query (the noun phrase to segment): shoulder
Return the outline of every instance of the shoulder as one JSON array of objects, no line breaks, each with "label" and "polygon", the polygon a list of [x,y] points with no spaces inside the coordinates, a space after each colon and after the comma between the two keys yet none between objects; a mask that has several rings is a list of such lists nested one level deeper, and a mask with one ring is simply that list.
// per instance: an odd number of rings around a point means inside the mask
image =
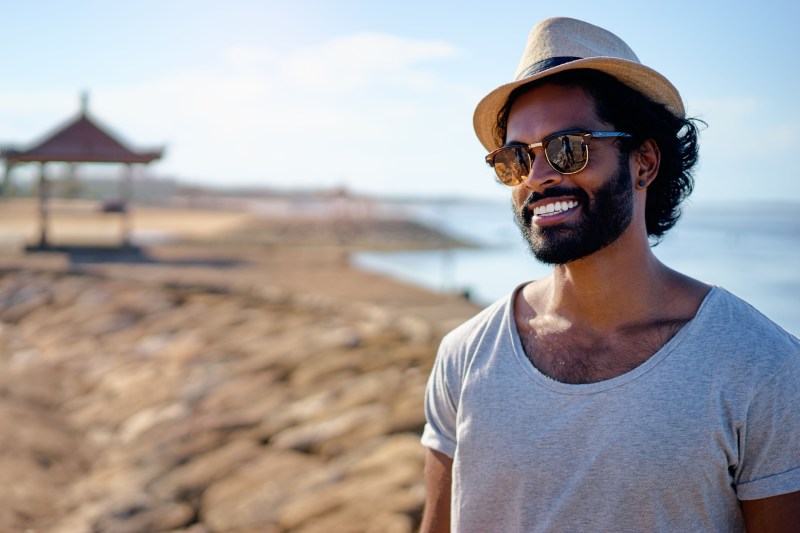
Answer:
[{"label": "shoulder", "polygon": [[515,290],[487,307],[444,336],[440,344],[437,356],[437,363],[447,374],[461,378],[465,376],[468,370],[480,357],[496,349],[500,345],[508,347],[513,344],[510,320],[511,312]]},{"label": "shoulder", "polygon": [[732,341],[741,342],[747,345],[759,345],[782,346],[792,351],[800,350],[800,340],[786,331],[747,302],[723,288],[716,286],[711,291],[701,306],[697,316],[698,321],[703,324],[708,332],[716,337],[727,337]]},{"label": "shoulder", "polygon": [[502,333],[507,326],[510,310],[513,306],[513,298],[516,290],[496,301],[448,333],[443,339],[441,345],[442,349],[456,350],[476,345],[487,335],[496,335]]},{"label": "shoulder", "polygon": [[[499,300],[459,326],[445,336],[440,345],[428,382],[426,396],[426,414],[428,421],[427,437],[423,437],[423,442],[436,442],[434,434],[445,434],[453,447],[450,451],[454,451],[456,415],[460,402],[462,386],[466,377],[478,354],[487,353],[482,347],[488,339],[496,339],[502,334],[504,320],[512,295]],[[451,448],[443,447],[438,449],[446,452]]]},{"label": "shoulder", "polygon": [[778,369],[788,366],[800,367],[800,340],[782,328],[745,301],[720,287],[714,287],[703,303],[695,319],[693,344],[698,351],[718,354],[731,364],[754,378],[768,378]]}]

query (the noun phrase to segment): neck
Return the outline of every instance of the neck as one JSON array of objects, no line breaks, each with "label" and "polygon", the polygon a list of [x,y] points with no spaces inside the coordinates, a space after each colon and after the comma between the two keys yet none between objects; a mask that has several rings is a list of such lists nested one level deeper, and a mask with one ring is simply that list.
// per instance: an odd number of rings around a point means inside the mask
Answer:
[{"label": "neck", "polygon": [[679,284],[681,276],[665,266],[653,254],[645,236],[627,234],[605,248],[585,258],[555,267],[549,288],[544,295],[548,312],[579,322],[598,330],[611,330],[623,325],[646,320],[664,309],[665,295]]}]

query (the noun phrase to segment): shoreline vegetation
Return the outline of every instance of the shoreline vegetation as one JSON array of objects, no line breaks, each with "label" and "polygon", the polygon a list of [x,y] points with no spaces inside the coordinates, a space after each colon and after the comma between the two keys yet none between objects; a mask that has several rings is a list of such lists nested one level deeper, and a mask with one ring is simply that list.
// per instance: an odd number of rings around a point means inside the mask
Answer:
[{"label": "shoreline vegetation", "polygon": [[86,252],[86,245],[114,243],[119,231],[118,221],[80,203],[63,203],[50,219],[54,243],[80,245],[80,253],[24,253],[22,246],[36,235],[35,206],[31,201],[5,201],[0,210],[0,413],[4,428],[0,456],[0,531],[129,533],[166,531],[190,533],[353,532],[412,532],[418,526],[424,495],[422,468],[425,451],[417,440],[424,423],[423,392],[439,341],[446,332],[479,310],[459,295],[438,294],[350,267],[347,254],[360,250],[393,250],[466,246],[431,229],[364,204],[282,211],[134,206],[132,220],[135,238],[149,242],[134,260],[107,250],[100,255]]}]

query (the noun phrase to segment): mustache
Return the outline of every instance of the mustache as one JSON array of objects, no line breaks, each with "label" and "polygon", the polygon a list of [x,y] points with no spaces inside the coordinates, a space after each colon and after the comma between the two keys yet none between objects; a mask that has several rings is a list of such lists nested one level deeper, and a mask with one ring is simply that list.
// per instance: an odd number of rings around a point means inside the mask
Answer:
[{"label": "mustache", "polygon": [[528,210],[532,204],[544,199],[549,198],[567,196],[573,196],[578,198],[581,203],[585,203],[588,202],[588,195],[583,189],[558,186],[554,186],[541,193],[534,190],[523,203],[520,209],[524,212]]}]

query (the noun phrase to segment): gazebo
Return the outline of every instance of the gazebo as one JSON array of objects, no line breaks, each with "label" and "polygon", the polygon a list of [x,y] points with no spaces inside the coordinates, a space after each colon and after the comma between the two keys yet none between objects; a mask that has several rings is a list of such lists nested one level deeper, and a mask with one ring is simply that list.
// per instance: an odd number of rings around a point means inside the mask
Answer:
[{"label": "gazebo", "polygon": [[128,204],[131,198],[133,170],[134,165],[146,165],[161,158],[163,154],[163,147],[154,150],[140,151],[132,149],[94,121],[88,112],[88,96],[84,93],[81,97],[81,109],[79,115],[36,144],[26,149],[18,149],[11,147],[0,148],[0,158],[5,161],[5,169],[2,182],[3,194],[7,193],[12,182],[12,171],[16,166],[27,163],[39,163],[38,187],[39,207],[39,242],[33,249],[46,249],[50,248],[47,238],[48,218],[49,181],[45,170],[47,163],[59,162],[69,164],[70,177],[74,175],[76,165],[83,163],[112,163],[125,165],[125,171],[120,182],[120,202],[111,209],[119,212],[122,218],[122,246],[130,246],[130,225]]}]

